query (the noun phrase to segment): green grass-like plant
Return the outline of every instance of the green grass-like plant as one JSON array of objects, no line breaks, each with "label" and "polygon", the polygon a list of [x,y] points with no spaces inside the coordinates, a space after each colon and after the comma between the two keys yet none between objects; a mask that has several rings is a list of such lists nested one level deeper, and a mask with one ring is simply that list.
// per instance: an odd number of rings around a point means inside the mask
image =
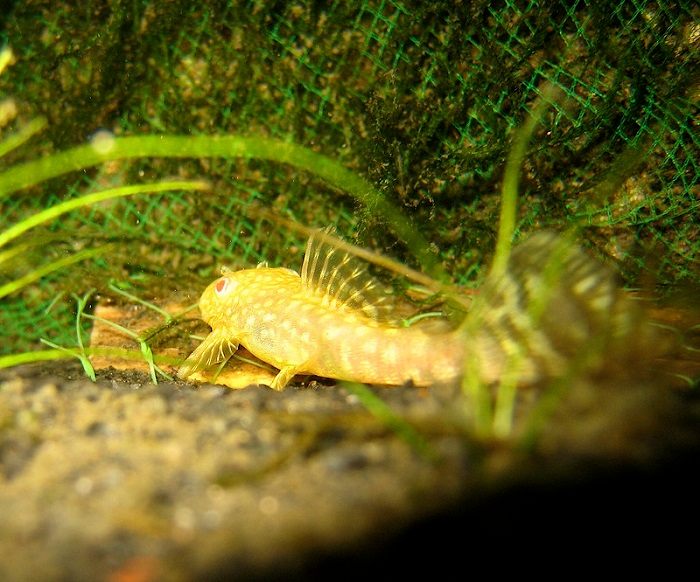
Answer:
[{"label": "green grass-like plant", "polygon": [[94,321],[98,321],[113,328],[134,340],[139,346],[141,354],[144,360],[148,365],[152,384],[158,384],[157,374],[168,380],[172,381],[172,377],[161,369],[155,362],[152,350],[146,338],[113,321],[85,313],[85,317]]},{"label": "green grass-like plant", "polygon": [[81,322],[82,318],[85,314],[85,309],[89,299],[95,291],[91,290],[80,297],[74,295],[77,305],[77,312],[75,320],[75,326],[77,345],[77,350],[65,348],[50,341],[42,338],[42,342],[59,351],[64,352],[70,356],[75,356],[80,362],[86,375],[94,382],[96,378],[95,372],[93,367],[86,352],[82,337],[82,333]]},{"label": "green grass-like plant", "polygon": [[421,435],[419,431],[406,420],[396,413],[388,404],[365,385],[351,382],[342,382],[341,385],[349,392],[354,395],[365,408],[381,422],[406,442],[417,452],[428,460],[438,461],[438,455],[427,440]]},{"label": "green grass-like plant", "polygon": [[[525,353],[521,350],[509,355],[504,372],[497,384],[495,402],[491,395],[491,387],[481,380],[477,372],[479,366],[472,356],[468,355],[464,366],[465,372],[462,382],[462,389],[472,409],[471,416],[475,433],[485,438],[507,438],[513,429],[513,419],[519,370]],[[547,108],[556,97],[555,89],[547,84],[542,91],[530,114],[522,125],[515,133],[510,152],[506,162],[501,193],[501,206],[498,233],[495,252],[489,271],[489,277],[498,278],[503,276],[507,269],[515,231],[520,174],[530,141]],[[481,324],[478,319],[467,317],[463,323],[466,341],[471,332]],[[530,313],[535,322],[540,314]],[[542,307],[546,302],[546,298],[542,297]]]},{"label": "green grass-like plant", "polygon": [[[229,135],[217,136],[182,136],[154,135],[116,138],[106,134],[101,134],[91,142],[32,161],[17,164],[0,173],[0,201],[49,179],[109,161],[149,157],[204,158],[213,157],[269,160],[289,165],[301,171],[306,171],[324,180],[332,186],[349,193],[373,211],[382,215],[416,255],[421,258],[425,270],[438,279],[446,279],[435,259],[427,251],[428,245],[419,232],[412,228],[399,211],[368,182],[332,159],[290,142],[267,138]],[[31,247],[31,243],[23,242],[8,246],[36,226],[53,221],[62,215],[108,200],[129,196],[160,193],[170,190],[204,191],[208,184],[200,181],[169,181],[160,183],[122,186],[85,195],[53,206],[26,218],[0,232],[0,266]],[[111,244],[102,247],[82,249],[72,254],[36,267],[0,287],[0,298],[18,292],[33,282],[76,263],[103,255],[111,249]],[[60,346],[44,339],[55,350],[12,355],[0,358],[0,366],[31,361],[34,353],[37,361],[73,356],[80,360],[88,377],[95,379],[87,353],[78,334],[78,347],[74,349]],[[36,118],[0,142],[0,157],[25,144],[46,126],[44,118]],[[104,322],[118,328],[139,343],[142,356],[149,364],[152,381],[156,381],[157,368],[147,338],[142,338],[112,322]],[[85,298],[77,298],[76,327],[81,319],[94,317],[84,312]],[[11,49],[5,48],[0,54],[0,74],[12,60]]]},{"label": "green grass-like plant", "polygon": [[[444,284],[447,279],[418,229],[413,227],[403,213],[366,180],[330,158],[293,143],[265,137],[248,137],[233,135],[200,135],[196,136],[158,135],[119,137],[103,134],[91,142],[35,160],[18,164],[0,173],[0,201],[49,179],[111,161],[141,158],[196,158],[259,159],[287,165],[320,178],[332,186],[353,196],[372,212],[382,216],[417,258],[427,275],[417,279],[439,290],[452,293]],[[493,400],[490,388],[475,374],[476,367],[467,362],[462,388],[472,414],[474,432],[484,438],[504,438],[511,434],[519,364],[524,354],[516,353],[511,355]],[[524,125],[516,132],[504,175],[496,252],[490,270],[490,276],[498,276],[506,270],[514,234],[520,171],[530,139],[548,104],[554,97],[552,88],[545,88]],[[68,212],[72,212],[106,200],[175,190],[206,191],[209,186],[203,181],[169,181],[158,183],[122,186],[85,195],[59,204],[30,216],[0,232],[0,266],[21,251],[23,243],[7,246],[37,225],[49,222]],[[0,358],[0,367],[28,361],[43,361],[65,357],[79,358],[87,376],[94,380],[95,376],[88,356],[96,351],[84,347],[81,336],[82,321],[99,319],[85,311],[90,292],[80,297],[75,297],[77,303],[76,324],[77,347],[67,348],[43,339],[54,351],[40,351]],[[152,382],[156,383],[158,376],[170,378],[157,364],[150,343],[155,334],[178,321],[159,308],[112,285],[112,291],[159,313],[166,319],[162,327],[142,336],[113,322],[100,319],[137,342],[140,356],[148,363]],[[69,256],[37,267],[26,274],[0,287],[0,298],[16,292],[42,277],[75,263],[104,254],[111,247],[82,249]],[[388,412],[385,404],[372,393],[355,387],[353,391],[367,407],[419,446],[420,439]],[[45,126],[43,119],[36,119],[0,143],[0,156],[24,144]],[[385,261],[369,258],[374,262],[405,274],[405,270]],[[479,324],[468,317],[465,324],[465,342],[468,337],[469,326]],[[8,61],[4,62],[0,60],[0,73]]]}]

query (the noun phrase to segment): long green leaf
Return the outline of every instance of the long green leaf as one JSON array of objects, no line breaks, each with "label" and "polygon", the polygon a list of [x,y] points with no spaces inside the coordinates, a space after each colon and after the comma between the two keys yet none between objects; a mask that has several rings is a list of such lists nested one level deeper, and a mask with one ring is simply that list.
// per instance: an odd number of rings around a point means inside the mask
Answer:
[{"label": "long green leaf", "polygon": [[157,157],[192,158],[224,158],[261,159],[286,164],[317,176],[337,188],[350,194],[374,212],[387,220],[397,235],[402,238],[430,275],[440,280],[447,279],[429,250],[429,246],[422,235],[410,223],[395,206],[366,180],[331,158],[294,143],[263,137],[247,137],[232,135],[199,136],[148,135],[112,138],[104,141],[79,146],[32,161],[16,165],[0,174],[0,200],[13,193],[60,175],[94,166],[102,162],[125,159]]},{"label": "long green leaf", "polygon": [[0,233],[0,247],[38,225],[52,220],[72,210],[107,200],[138,194],[152,194],[172,190],[204,190],[208,188],[208,183],[201,181],[171,181],[165,182],[123,186],[86,195],[58,204],[28,217]]},{"label": "long green leaf", "polygon": [[4,285],[0,286],[0,299],[15,292],[35,281],[53,272],[61,269],[69,265],[103,254],[111,248],[111,245],[106,245],[102,247],[91,249],[86,249],[41,266],[24,276],[14,280]]}]

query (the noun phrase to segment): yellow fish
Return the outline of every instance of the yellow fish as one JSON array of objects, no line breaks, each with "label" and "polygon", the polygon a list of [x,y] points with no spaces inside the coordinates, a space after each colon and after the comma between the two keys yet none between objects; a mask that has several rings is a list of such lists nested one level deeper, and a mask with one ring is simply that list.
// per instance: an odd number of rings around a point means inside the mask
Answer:
[{"label": "yellow fish", "polygon": [[389,299],[354,257],[329,243],[327,235],[309,237],[300,274],[290,269],[261,267],[236,271],[222,269],[222,275],[205,289],[199,303],[201,317],[213,330],[180,367],[178,374],[181,378],[230,358],[241,344],[256,357],[279,370],[270,387],[281,391],[295,375],[310,375],[372,384],[395,385],[410,383],[420,386],[459,380],[469,365],[483,382],[495,382],[513,361],[518,362],[516,372],[519,383],[530,383],[561,372],[591,338],[607,340],[622,333],[630,325],[629,311],[610,270],[552,232],[541,232],[513,250],[506,275],[488,279],[464,323],[454,330],[431,333],[418,327],[402,327],[391,321]]}]

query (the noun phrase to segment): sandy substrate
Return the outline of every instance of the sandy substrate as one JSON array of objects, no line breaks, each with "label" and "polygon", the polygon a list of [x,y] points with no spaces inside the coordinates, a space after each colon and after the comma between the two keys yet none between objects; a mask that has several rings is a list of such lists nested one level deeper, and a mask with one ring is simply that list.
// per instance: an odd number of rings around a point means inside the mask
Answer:
[{"label": "sandy substrate", "polygon": [[145,374],[103,371],[95,384],[85,379],[79,365],[63,363],[0,372],[0,578],[4,580],[95,580],[128,581],[209,579],[279,579],[353,578],[366,573],[407,574],[428,566],[434,574],[466,567],[465,548],[478,557],[527,549],[546,553],[580,545],[593,526],[597,553],[620,538],[640,544],[683,539],[672,520],[697,510],[697,479],[688,471],[698,447],[698,398],[693,392],[665,391],[654,385],[574,388],[532,451],[522,452],[510,444],[479,444],[455,427],[455,395],[448,390],[387,389],[376,392],[400,415],[409,420],[428,445],[419,448],[367,411],[357,397],[343,388],[314,382],[279,393],[258,386],[240,390],[175,383],[149,384]]}]

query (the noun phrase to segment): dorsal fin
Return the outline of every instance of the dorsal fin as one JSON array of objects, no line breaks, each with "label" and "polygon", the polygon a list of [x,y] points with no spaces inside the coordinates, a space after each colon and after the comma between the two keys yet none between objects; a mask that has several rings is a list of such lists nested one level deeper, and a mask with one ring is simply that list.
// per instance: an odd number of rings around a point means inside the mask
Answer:
[{"label": "dorsal fin", "polygon": [[307,290],[319,296],[331,307],[345,307],[362,312],[366,316],[376,321],[387,322],[394,322],[396,318],[394,313],[393,298],[368,272],[366,264],[357,257],[335,245],[331,227],[312,234],[308,240],[301,272],[302,283]]}]

